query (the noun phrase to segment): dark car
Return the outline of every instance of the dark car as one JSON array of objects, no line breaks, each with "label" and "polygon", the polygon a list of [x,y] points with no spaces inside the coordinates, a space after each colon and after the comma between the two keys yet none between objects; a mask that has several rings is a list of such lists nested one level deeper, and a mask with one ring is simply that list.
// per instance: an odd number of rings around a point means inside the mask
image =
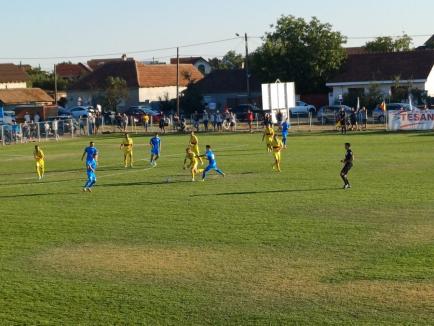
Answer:
[{"label": "dark car", "polygon": [[153,118],[152,119],[154,123],[158,123],[161,117],[160,113],[155,111],[148,107],[140,106],[133,106],[129,108],[124,113],[128,116],[132,117],[131,116],[135,118],[137,122],[142,122],[143,120],[143,116],[146,114]]},{"label": "dark car", "polygon": [[242,104],[229,110],[235,114],[238,121],[243,122],[247,121],[248,119],[248,111],[250,110],[255,116],[257,115],[259,120],[263,119],[264,111],[260,108],[250,104]]}]

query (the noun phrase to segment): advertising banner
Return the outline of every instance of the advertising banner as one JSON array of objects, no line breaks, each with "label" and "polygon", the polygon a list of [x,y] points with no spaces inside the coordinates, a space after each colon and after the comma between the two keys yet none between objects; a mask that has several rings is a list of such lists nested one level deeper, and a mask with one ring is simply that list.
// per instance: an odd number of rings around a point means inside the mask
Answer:
[{"label": "advertising banner", "polygon": [[420,110],[417,109],[409,111],[388,111],[388,129],[393,131],[408,130],[434,130],[434,110]]}]

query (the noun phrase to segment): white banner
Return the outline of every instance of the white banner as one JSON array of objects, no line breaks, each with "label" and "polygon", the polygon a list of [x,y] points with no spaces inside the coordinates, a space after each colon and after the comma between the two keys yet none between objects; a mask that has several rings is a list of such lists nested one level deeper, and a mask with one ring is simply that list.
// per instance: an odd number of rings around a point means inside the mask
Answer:
[{"label": "white banner", "polygon": [[420,110],[416,109],[411,111],[388,111],[388,129],[393,131],[406,130],[434,130],[434,110]]}]

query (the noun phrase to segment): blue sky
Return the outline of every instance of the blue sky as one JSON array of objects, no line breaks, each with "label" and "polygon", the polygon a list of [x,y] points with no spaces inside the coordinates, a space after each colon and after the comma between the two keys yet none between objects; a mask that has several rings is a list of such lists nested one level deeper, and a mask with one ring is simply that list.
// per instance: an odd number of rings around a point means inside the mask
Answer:
[{"label": "blue sky", "polygon": [[[291,0],[237,0],[200,1],[196,0],[171,1],[125,0],[116,1],[90,0],[61,1],[47,0],[32,1],[16,0],[0,0],[3,12],[1,20],[3,27],[0,31],[2,42],[0,53],[0,62],[19,62],[20,58],[61,56],[66,57],[97,54],[118,53],[170,47],[180,45],[231,38],[236,33],[247,33],[253,36],[261,36],[280,15],[293,15],[308,18],[315,15],[324,22],[329,22],[338,30],[348,36],[357,37],[384,35],[399,35],[404,31],[411,35],[434,34],[434,1],[426,0],[407,1],[403,0],[366,0],[355,3],[347,0],[330,0],[326,1],[310,0],[297,1]],[[181,49],[181,55],[201,55],[205,57],[220,56],[229,50],[243,51],[243,40],[234,40],[217,44]],[[134,54],[137,59],[150,59],[154,57],[164,60],[175,54],[173,49],[154,52]],[[22,59],[23,63],[38,64],[45,68],[63,59]],[[260,39],[250,39],[250,45],[252,50],[260,44]],[[362,45],[366,40],[349,40],[351,46]],[[416,37],[415,46],[423,43],[427,37]],[[71,58],[73,62],[86,61],[88,58]]]}]

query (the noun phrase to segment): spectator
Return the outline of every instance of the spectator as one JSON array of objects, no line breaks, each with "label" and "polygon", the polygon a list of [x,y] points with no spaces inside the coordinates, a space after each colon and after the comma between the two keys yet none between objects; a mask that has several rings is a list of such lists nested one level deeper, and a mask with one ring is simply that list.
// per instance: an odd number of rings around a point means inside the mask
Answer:
[{"label": "spectator", "polygon": [[128,116],[124,113],[122,119],[122,128],[125,133],[127,131],[128,123],[129,125],[129,120]]},{"label": "spectator", "polygon": [[166,120],[164,113],[161,113],[159,124],[159,126],[161,133],[165,134],[166,133],[165,126],[166,122],[165,124],[165,118]]},{"label": "spectator", "polygon": [[40,121],[40,116],[38,112],[36,112],[34,116],[34,121],[35,123],[39,123]]},{"label": "spectator", "polygon": [[250,110],[248,110],[247,115],[247,120],[250,134],[251,132],[252,134],[253,130],[254,115],[253,112]]},{"label": "spectator", "polygon": [[210,119],[211,117],[211,121],[213,128],[214,133],[217,129],[217,115],[215,111],[213,114],[212,112]]},{"label": "spectator", "polygon": [[32,122],[31,121],[31,117],[29,113],[30,112],[26,112],[24,116],[24,121],[28,123]]},{"label": "spectator", "polygon": [[235,113],[231,112],[230,115],[230,131],[234,132],[236,129],[236,117]]},{"label": "spectator", "polygon": [[357,122],[356,110],[353,107],[350,114],[350,121],[351,129],[352,131],[356,131],[358,127]]},{"label": "spectator", "polygon": [[281,124],[282,126],[283,119],[283,115],[280,109],[277,113],[276,116],[277,123],[280,129]]},{"label": "spectator", "polygon": [[367,123],[368,115],[366,107],[362,107],[359,112],[360,119],[361,123],[360,128],[363,130],[367,130]]},{"label": "spectator", "polygon": [[60,140],[59,139],[58,128],[58,120],[56,119],[55,118],[52,122],[52,128],[56,141]]},{"label": "spectator", "polygon": [[48,121],[45,121],[44,125],[45,135],[47,138],[50,134],[50,125]]},{"label": "spectator", "polygon": [[223,117],[219,111],[217,111],[216,116],[216,121],[217,131],[222,131]]},{"label": "spectator", "polygon": [[207,111],[205,110],[203,114],[203,120],[204,128],[205,132],[208,132],[209,128],[208,129],[209,123],[209,116]]},{"label": "spectator", "polygon": [[97,112],[95,120],[95,134],[98,134],[101,127],[103,123],[103,114],[102,116],[101,112]]},{"label": "spectator", "polygon": [[199,124],[200,124],[200,120],[199,116],[198,111],[195,111],[192,117],[193,122],[193,126],[196,130],[196,132],[199,132],[200,127]]},{"label": "spectator", "polygon": [[25,122],[22,125],[22,129],[24,141],[27,142],[30,140],[30,127],[28,122],[27,121],[23,121]]},{"label": "spectator", "polygon": [[149,123],[150,119],[149,115],[146,112],[143,116],[143,124],[145,132],[148,132]]}]

